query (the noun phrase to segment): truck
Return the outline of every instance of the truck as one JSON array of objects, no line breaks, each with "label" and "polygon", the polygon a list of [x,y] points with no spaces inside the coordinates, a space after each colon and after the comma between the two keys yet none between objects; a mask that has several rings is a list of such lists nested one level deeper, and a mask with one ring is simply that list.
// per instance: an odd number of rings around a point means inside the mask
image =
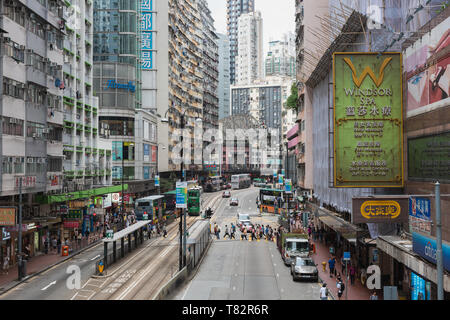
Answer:
[{"label": "truck", "polygon": [[311,252],[310,253],[310,248],[308,236],[306,233],[291,233],[283,231],[278,235],[277,244],[280,252],[285,265],[290,266],[292,262],[294,262],[297,257],[309,257]]}]

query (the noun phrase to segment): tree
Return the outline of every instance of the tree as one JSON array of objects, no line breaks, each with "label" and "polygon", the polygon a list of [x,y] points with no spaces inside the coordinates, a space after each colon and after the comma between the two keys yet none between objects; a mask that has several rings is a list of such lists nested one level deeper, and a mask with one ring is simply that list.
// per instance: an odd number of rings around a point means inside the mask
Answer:
[{"label": "tree", "polygon": [[291,94],[288,98],[286,102],[286,109],[293,109],[296,111],[297,111],[298,91],[298,89],[295,83],[291,85]]}]

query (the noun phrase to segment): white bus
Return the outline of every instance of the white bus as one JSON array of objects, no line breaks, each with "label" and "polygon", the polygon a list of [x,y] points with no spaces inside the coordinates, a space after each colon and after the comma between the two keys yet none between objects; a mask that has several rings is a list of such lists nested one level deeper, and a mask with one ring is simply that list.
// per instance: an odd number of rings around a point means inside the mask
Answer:
[{"label": "white bus", "polygon": [[249,188],[251,184],[251,179],[249,174],[242,174],[238,175],[232,175],[231,178],[231,185],[232,189],[238,189]]}]

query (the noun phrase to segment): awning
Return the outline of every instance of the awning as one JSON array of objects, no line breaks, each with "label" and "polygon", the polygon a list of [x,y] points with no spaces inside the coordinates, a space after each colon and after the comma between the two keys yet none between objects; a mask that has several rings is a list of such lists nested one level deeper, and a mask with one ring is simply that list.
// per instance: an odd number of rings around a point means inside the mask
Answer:
[{"label": "awning", "polygon": [[[36,201],[41,204],[49,204],[67,202],[67,201],[83,199],[102,195],[112,193],[117,193],[122,191],[122,185],[118,185],[116,186],[112,186],[100,188],[81,191],[63,194],[59,195],[41,196],[36,196]],[[128,184],[123,185],[123,189],[125,192],[128,188]]]},{"label": "awning", "polygon": [[343,237],[353,243],[356,243],[357,233],[358,231],[362,231],[364,230],[356,226],[333,214],[332,212],[322,208],[318,209],[319,220],[332,229],[337,232]]},{"label": "awning", "polygon": [[164,193],[164,195],[176,195],[176,190],[174,190]]}]

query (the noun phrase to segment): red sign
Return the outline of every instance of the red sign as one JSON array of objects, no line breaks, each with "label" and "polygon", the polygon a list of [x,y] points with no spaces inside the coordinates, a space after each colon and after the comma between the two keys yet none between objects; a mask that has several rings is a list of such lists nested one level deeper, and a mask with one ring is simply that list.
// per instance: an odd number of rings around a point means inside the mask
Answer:
[{"label": "red sign", "polygon": [[152,162],[156,162],[157,160],[157,150],[158,150],[156,146],[152,146]]},{"label": "red sign", "polygon": [[15,185],[16,189],[19,189],[20,181],[21,179],[22,181],[22,186],[23,188],[34,187],[36,186],[36,176],[23,176],[21,177],[15,177]]},{"label": "red sign", "polygon": [[15,224],[16,208],[0,208],[0,226],[14,226]]},{"label": "red sign", "polygon": [[64,221],[64,228],[70,229],[74,229],[79,228],[79,222],[77,221]]}]

